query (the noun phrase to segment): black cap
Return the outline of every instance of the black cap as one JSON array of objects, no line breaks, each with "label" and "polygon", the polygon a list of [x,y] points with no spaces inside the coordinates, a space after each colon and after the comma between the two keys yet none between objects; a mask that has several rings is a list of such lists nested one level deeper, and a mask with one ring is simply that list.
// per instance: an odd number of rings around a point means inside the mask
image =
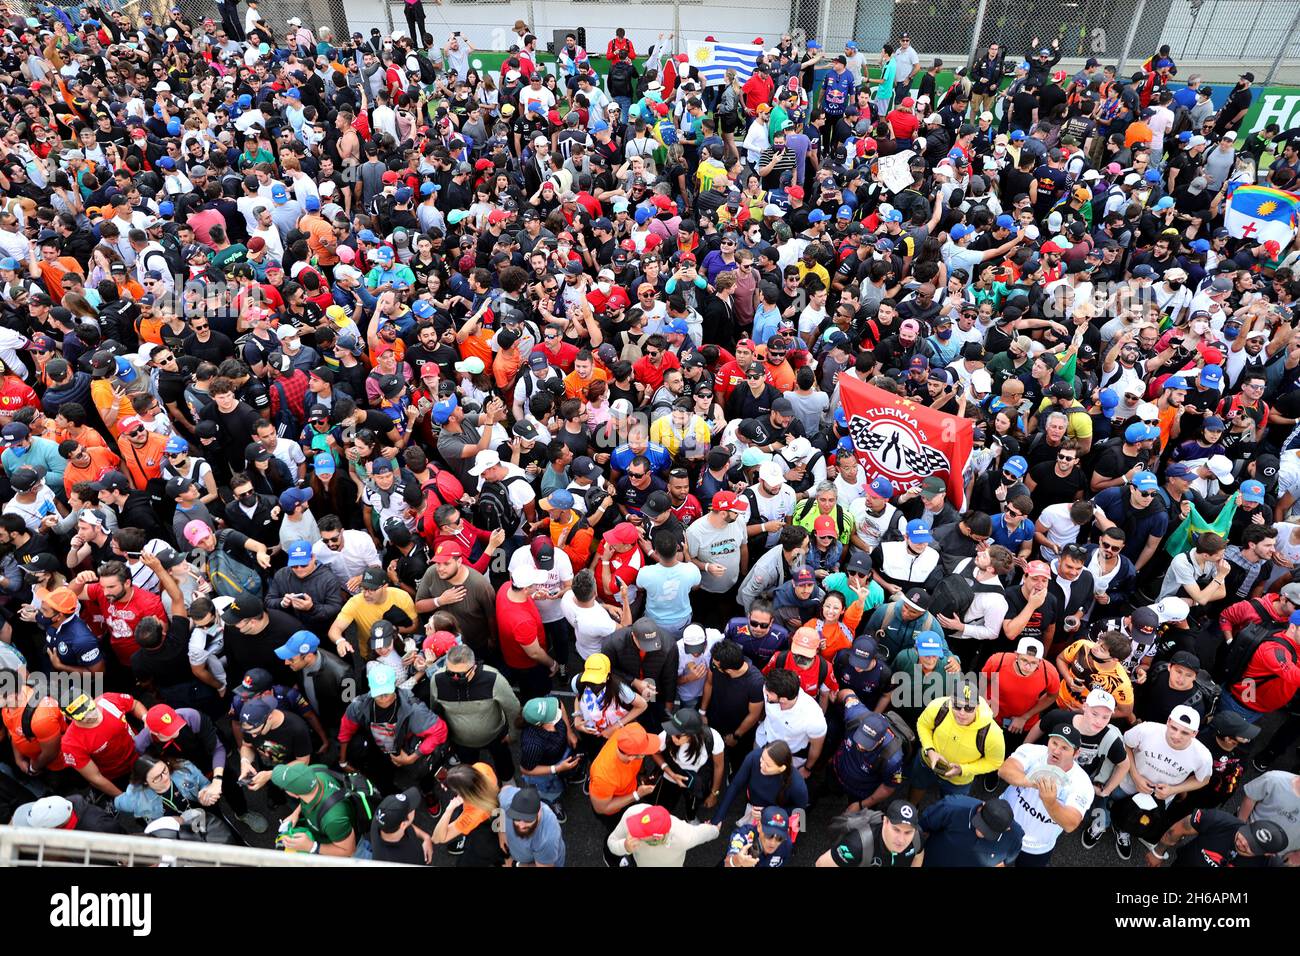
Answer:
[{"label": "black cap", "polygon": [[674,712],[670,719],[662,724],[663,730],[670,735],[691,735],[703,732],[705,725],[703,719],[697,710],[690,708],[680,708]]},{"label": "black cap", "polygon": [[406,791],[385,797],[379,804],[375,813],[375,820],[382,832],[395,834],[420,804],[419,793],[416,788],[411,788]]},{"label": "black cap", "polygon": [[264,692],[272,687],[274,682],[272,674],[264,668],[251,668],[246,673],[240,684],[234,688],[234,693],[242,698],[250,697]]},{"label": "black cap", "polygon": [[1201,667],[1201,663],[1197,655],[1191,651],[1181,650],[1174,653],[1170,659],[1170,664],[1182,666],[1198,672]]},{"label": "black cap", "polygon": [[1049,737],[1055,737],[1060,739],[1077,751],[1081,744],[1081,736],[1079,732],[1072,723],[1067,721],[1059,726],[1048,734]]},{"label": "black cap", "polygon": [[10,483],[13,489],[20,492],[29,491],[37,485],[41,479],[40,474],[33,468],[25,466],[16,469],[10,476]]},{"label": "black cap", "polygon": [[1234,711],[1224,709],[1218,711],[1210,721],[1210,726],[1218,736],[1227,737],[1238,737],[1251,742],[1260,734],[1261,728]]},{"label": "black cap", "polygon": [[398,633],[397,628],[388,620],[380,619],[373,624],[370,631],[370,639],[372,650],[375,644],[390,644],[395,646]]},{"label": "black cap", "polygon": [[378,566],[371,566],[366,569],[361,576],[361,586],[366,589],[375,590],[387,586],[388,581],[387,576],[383,569]]},{"label": "black cap", "polygon": [[662,491],[655,491],[648,496],[641,509],[641,513],[648,519],[653,520],[659,517],[671,509],[671,502],[666,492]]},{"label": "black cap", "polygon": [[845,566],[846,573],[851,573],[870,574],[872,569],[872,564],[870,555],[862,551],[854,551]]},{"label": "black cap", "polygon": [[923,611],[928,611],[930,606],[930,595],[922,588],[918,587],[914,587],[907,590],[904,595],[905,602]]},{"label": "black cap", "polygon": [[412,540],[412,533],[405,523],[400,517],[393,516],[384,521],[383,529],[387,540],[396,546],[403,546]]},{"label": "black cap", "polygon": [[918,826],[919,813],[915,805],[906,800],[895,800],[886,808],[885,817],[893,824],[897,825]]},{"label": "black cap", "polygon": [[987,800],[974,815],[973,823],[975,827],[987,836],[999,837],[1010,829],[1014,821],[1011,807],[1006,801],[1000,798]]},{"label": "black cap", "polygon": [[267,611],[263,602],[258,596],[245,593],[237,598],[223,614],[223,621],[227,624],[234,624],[242,620],[250,620],[262,616]]},{"label": "black cap", "polygon": [[59,559],[49,552],[43,551],[26,556],[20,566],[21,570],[30,574],[49,573],[60,570],[61,566]]},{"label": "black cap", "polygon": [[656,651],[661,649],[663,645],[662,638],[659,633],[658,625],[651,619],[643,616],[632,624],[632,633],[636,644],[643,651]]},{"label": "black cap", "polygon": [[539,792],[536,787],[526,786],[519,789],[513,797],[509,806],[505,812],[510,819],[521,822],[532,822],[536,820],[540,811],[542,802]]}]

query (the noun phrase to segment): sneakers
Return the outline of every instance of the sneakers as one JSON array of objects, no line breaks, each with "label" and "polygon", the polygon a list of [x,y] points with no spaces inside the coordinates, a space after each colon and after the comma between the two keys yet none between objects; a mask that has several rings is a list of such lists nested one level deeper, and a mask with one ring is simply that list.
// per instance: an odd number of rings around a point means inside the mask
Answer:
[{"label": "sneakers", "polygon": [[551,808],[558,822],[564,824],[568,819],[566,810],[561,802],[558,801],[551,805]]},{"label": "sneakers", "polygon": [[1098,809],[1091,812],[1091,819],[1088,826],[1081,835],[1081,842],[1084,850],[1091,850],[1097,846],[1106,829],[1102,812]]},{"label": "sneakers", "polygon": [[462,835],[448,845],[448,854],[455,856],[461,855],[465,852],[466,837]]},{"label": "sneakers", "polygon": [[1132,838],[1130,834],[1116,829],[1115,834],[1116,848],[1118,855],[1121,859],[1126,861],[1131,859],[1132,853]]}]

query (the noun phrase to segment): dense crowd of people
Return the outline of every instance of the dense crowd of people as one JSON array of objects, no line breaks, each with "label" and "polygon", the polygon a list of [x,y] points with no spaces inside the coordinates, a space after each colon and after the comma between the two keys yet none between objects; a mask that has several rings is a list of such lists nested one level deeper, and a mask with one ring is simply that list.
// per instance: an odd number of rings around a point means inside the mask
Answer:
[{"label": "dense crowd of people", "polygon": [[[253,0],[201,22],[86,6],[4,13],[0,63],[0,706],[0,818],[19,826],[131,833],[423,865],[444,845],[460,865],[564,866],[579,823],[598,832],[606,865],[667,866],[760,866],[1048,866],[1061,839],[1153,866],[1300,865],[1300,777],[1291,771],[1300,733],[1300,353],[1296,246],[1232,236],[1222,222],[1234,184],[1295,185],[1299,131],[1242,129],[1254,76],[1244,73],[1221,107],[1162,50],[1129,77],[1091,58],[1071,76],[1055,40],[1010,58],[996,43],[950,80],[903,36],[873,56],[786,37],[710,86],[668,35],[641,58],[622,29],[609,41],[604,74],[572,35],[545,62],[523,21],[499,69],[474,69],[460,32],[436,43],[417,1],[389,37],[265,21]],[[892,482],[856,438],[841,395],[848,379],[973,422],[974,448],[956,478]]]}]

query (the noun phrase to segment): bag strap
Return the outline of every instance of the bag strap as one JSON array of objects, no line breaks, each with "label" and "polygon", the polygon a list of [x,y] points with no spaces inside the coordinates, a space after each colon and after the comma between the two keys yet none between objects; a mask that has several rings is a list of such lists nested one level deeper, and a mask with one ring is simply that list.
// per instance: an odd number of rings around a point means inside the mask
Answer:
[{"label": "bag strap", "polygon": [[21,718],[21,729],[24,737],[30,740],[35,740],[33,725],[35,715],[42,699],[41,695],[33,689],[32,695],[25,706]]}]

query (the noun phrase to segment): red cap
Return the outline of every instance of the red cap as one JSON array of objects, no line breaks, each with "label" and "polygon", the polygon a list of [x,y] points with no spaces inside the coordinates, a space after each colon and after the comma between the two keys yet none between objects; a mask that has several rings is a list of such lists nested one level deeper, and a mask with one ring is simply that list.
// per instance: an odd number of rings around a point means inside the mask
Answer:
[{"label": "red cap", "polygon": [[488,221],[489,224],[496,224],[507,221],[511,215],[503,210],[494,210],[489,214]]},{"label": "red cap", "polygon": [[757,346],[753,339],[745,338],[738,341],[736,345],[737,349],[742,348],[746,348],[752,351],[757,351]]},{"label": "red cap", "polygon": [[730,511],[737,514],[743,514],[747,512],[748,508],[747,502],[738,494],[727,491],[718,491],[714,496],[711,503],[711,511]]},{"label": "red cap", "polygon": [[912,108],[915,104],[915,100],[912,96],[907,96],[901,101],[901,105],[906,108]]},{"label": "red cap", "polygon": [[640,812],[631,816],[627,820],[627,830],[630,836],[636,839],[644,839],[664,836],[670,831],[672,818],[668,810],[661,806],[649,806]]},{"label": "red cap", "polygon": [[1272,257],[1277,257],[1281,248],[1279,243],[1274,240],[1268,240],[1263,243],[1263,246],[1267,254]]},{"label": "red cap", "polygon": [[1206,365],[1218,365],[1222,366],[1224,359],[1224,354],[1220,349],[1213,347],[1208,347],[1201,350],[1201,355]]},{"label": "red cap", "polygon": [[861,144],[864,151],[874,152],[878,150],[878,142],[873,138],[869,137],[864,139]]},{"label": "red cap", "polygon": [[804,189],[800,186],[796,185],[792,185],[786,188],[786,192],[789,197],[793,199],[802,200],[805,195]]},{"label": "red cap", "polygon": [[457,541],[447,541],[445,540],[437,545],[434,556],[434,561],[446,561],[456,559],[463,559],[464,555],[462,546]]},{"label": "red cap", "polygon": [[697,262],[695,255],[689,252],[687,252],[680,255],[680,262],[693,264]]},{"label": "red cap", "polygon": [[441,658],[452,647],[458,643],[456,636],[449,631],[437,631],[422,642],[422,649],[433,654],[435,658]]},{"label": "red cap", "polygon": [[814,520],[814,533],[817,535],[835,535],[836,531],[835,521],[828,515],[821,515]]},{"label": "red cap", "polygon": [[1054,253],[1059,254],[1063,251],[1054,241],[1049,241],[1041,246],[1040,251],[1046,253]]},{"label": "red cap", "polygon": [[676,57],[677,61],[684,63],[688,62],[689,58],[686,53],[679,53]]},{"label": "red cap", "polygon": [[398,175],[395,171],[389,170],[383,173],[381,178],[383,184],[387,185],[396,183],[398,179]]},{"label": "red cap", "polygon": [[667,103],[660,102],[653,104],[655,112],[660,116],[667,116],[669,112],[669,107]]},{"label": "red cap", "polygon": [[651,204],[661,211],[675,210],[675,205],[669,197],[661,194],[657,194],[651,198]]},{"label": "red cap", "polygon": [[755,45],[764,45],[764,40],[761,36],[756,38],[751,42]]},{"label": "red cap", "polygon": [[716,42],[714,35],[709,35],[705,37],[705,42],[711,42],[709,43]]},{"label": "red cap", "polygon": [[1049,565],[1043,561],[1034,561],[1029,563],[1026,567],[1025,573],[1026,577],[1046,577],[1050,578],[1051,572]]},{"label": "red cap", "polygon": [[635,526],[625,521],[604,534],[604,539],[614,544],[627,545],[635,543],[639,539],[639,534]]},{"label": "red cap", "polygon": [[474,163],[474,168],[479,171],[484,171],[493,168],[494,164],[493,161],[485,158],[481,158]]},{"label": "red cap", "polygon": [[156,736],[169,738],[176,735],[186,723],[173,708],[165,704],[158,704],[147,710],[145,722],[150,733]]}]

